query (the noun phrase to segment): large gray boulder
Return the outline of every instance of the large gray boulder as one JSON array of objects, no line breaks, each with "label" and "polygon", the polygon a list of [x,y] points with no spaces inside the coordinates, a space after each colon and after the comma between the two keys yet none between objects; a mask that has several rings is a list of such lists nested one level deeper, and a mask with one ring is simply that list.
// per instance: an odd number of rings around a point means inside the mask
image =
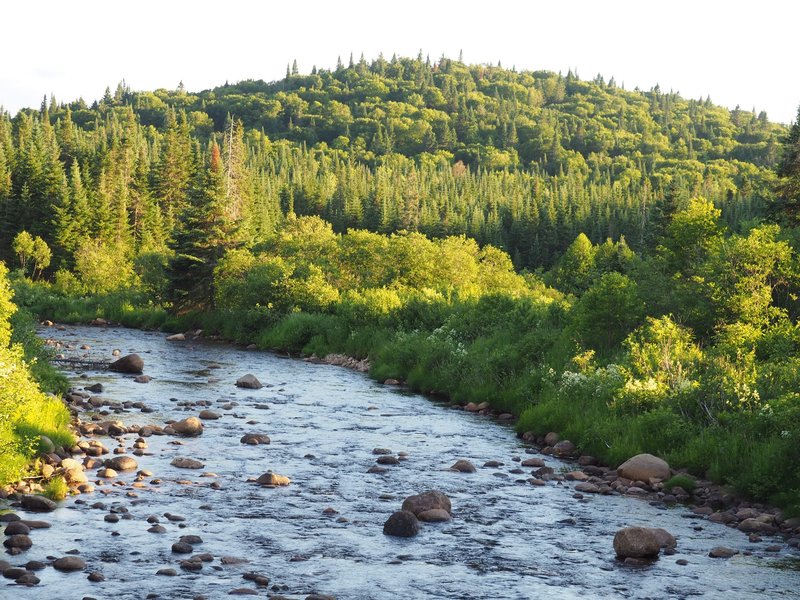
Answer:
[{"label": "large gray boulder", "polygon": [[144,360],[137,354],[129,354],[111,363],[108,368],[112,371],[129,374],[142,374],[144,366]]},{"label": "large gray boulder", "polygon": [[639,481],[648,482],[652,479],[660,481],[668,479],[671,475],[668,463],[662,459],[647,453],[634,456],[623,463],[617,468],[617,474],[622,477],[635,481]]}]

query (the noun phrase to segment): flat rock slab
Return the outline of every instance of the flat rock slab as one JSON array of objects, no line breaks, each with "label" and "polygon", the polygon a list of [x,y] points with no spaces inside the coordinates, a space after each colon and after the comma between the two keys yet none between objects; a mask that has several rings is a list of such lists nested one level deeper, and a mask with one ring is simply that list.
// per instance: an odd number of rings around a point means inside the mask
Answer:
[{"label": "flat rock slab", "polygon": [[184,457],[177,457],[171,461],[171,465],[179,468],[190,469],[199,469],[204,468],[205,464],[195,459]]}]

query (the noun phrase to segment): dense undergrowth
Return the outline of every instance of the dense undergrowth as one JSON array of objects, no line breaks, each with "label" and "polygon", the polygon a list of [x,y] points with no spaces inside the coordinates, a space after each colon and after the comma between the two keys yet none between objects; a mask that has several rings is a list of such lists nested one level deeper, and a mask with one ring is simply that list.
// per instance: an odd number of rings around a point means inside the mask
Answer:
[{"label": "dense undergrowth", "polygon": [[44,390],[58,393],[66,388],[66,380],[46,362],[46,351],[33,328],[34,322],[30,316],[16,311],[11,292],[6,276],[6,269],[0,263],[0,484],[15,481],[27,473],[32,460],[39,451],[46,448],[39,436],[46,436],[56,446],[70,446],[75,440],[68,427],[70,416],[66,407],[57,396],[45,394]]},{"label": "dense undergrowth", "polygon": [[792,511],[800,506],[800,405],[798,401],[800,332],[794,319],[795,254],[776,226],[759,226],[739,235],[724,231],[712,204],[698,200],[676,215],[654,257],[637,257],[621,242],[594,245],[580,236],[545,279],[565,292],[549,287],[539,276],[515,274],[507,256],[457,237],[432,241],[416,234],[385,236],[361,232],[338,236],[315,219],[299,219],[261,249],[230,251],[217,265],[212,284],[213,310],[170,313],[137,290],[84,297],[45,283],[17,282],[18,301],[41,317],[63,322],[87,322],[99,316],[128,326],[177,331],[201,329],[237,342],[304,355],[338,353],[370,358],[373,378],[400,378],[417,390],[445,395],[455,402],[487,401],[496,409],[517,414],[519,431],[556,431],[578,443],[582,450],[614,466],[640,451],[656,454],[698,476],[729,484],[745,496],[777,503]]}]

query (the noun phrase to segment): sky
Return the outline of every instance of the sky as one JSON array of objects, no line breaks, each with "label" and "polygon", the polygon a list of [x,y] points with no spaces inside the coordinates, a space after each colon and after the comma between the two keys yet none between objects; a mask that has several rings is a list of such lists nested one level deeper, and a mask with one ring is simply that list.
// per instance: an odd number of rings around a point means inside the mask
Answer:
[{"label": "sky", "polygon": [[334,68],[339,55],[345,63],[350,57],[415,56],[420,50],[434,61],[443,55],[457,59],[461,50],[467,63],[492,63],[523,70],[575,71],[584,79],[613,76],[619,85],[647,90],[656,85],[692,98],[710,96],[713,102],[732,108],[765,110],[772,121],[794,122],[800,103],[800,77],[796,77],[796,28],[800,18],[800,3],[789,0],[673,0],[664,3],[647,0],[504,0],[447,2],[406,0],[392,2],[347,0],[277,2],[261,0],[139,0],[132,2],[81,0],[70,3],[51,0],[4,0],[0,5],[0,105],[13,114],[22,107],[38,107],[44,95],[54,94],[58,102],[82,98],[90,103],[123,80],[134,90],[175,89],[181,81],[190,92],[247,79],[275,80],[284,76],[287,64],[296,59],[302,74],[314,67]]}]

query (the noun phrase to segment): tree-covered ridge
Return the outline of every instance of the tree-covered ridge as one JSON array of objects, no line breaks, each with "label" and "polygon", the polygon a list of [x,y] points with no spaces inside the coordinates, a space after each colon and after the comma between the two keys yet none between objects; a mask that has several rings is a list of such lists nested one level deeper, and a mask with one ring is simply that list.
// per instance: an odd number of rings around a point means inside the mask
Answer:
[{"label": "tree-covered ridge", "polygon": [[722,209],[727,222],[734,225],[759,215],[770,188],[782,126],[770,123],[764,114],[720,108],[707,100],[687,100],[674,93],[628,91],[609,80],[581,81],[577,76],[468,65],[444,58],[434,64],[419,57],[355,62],[301,76],[294,67],[278,82],[249,81],[192,94],[183,89],[133,92],[122,84],[96,104],[43,102],[41,109],[0,116],[0,255],[11,259],[11,241],[22,229],[42,238],[54,251],[53,268],[100,262],[122,266],[121,273],[132,273],[138,256],[164,252],[189,225],[184,213],[206,193],[214,144],[219,148],[222,208],[236,216],[236,243],[267,241],[288,215],[321,215],[339,231],[358,227],[386,233],[402,230],[419,231],[436,237],[462,234],[507,250],[518,267],[549,266],[580,231],[596,242],[624,235],[633,249],[647,248],[661,233],[671,214],[694,196],[706,196]]}]

